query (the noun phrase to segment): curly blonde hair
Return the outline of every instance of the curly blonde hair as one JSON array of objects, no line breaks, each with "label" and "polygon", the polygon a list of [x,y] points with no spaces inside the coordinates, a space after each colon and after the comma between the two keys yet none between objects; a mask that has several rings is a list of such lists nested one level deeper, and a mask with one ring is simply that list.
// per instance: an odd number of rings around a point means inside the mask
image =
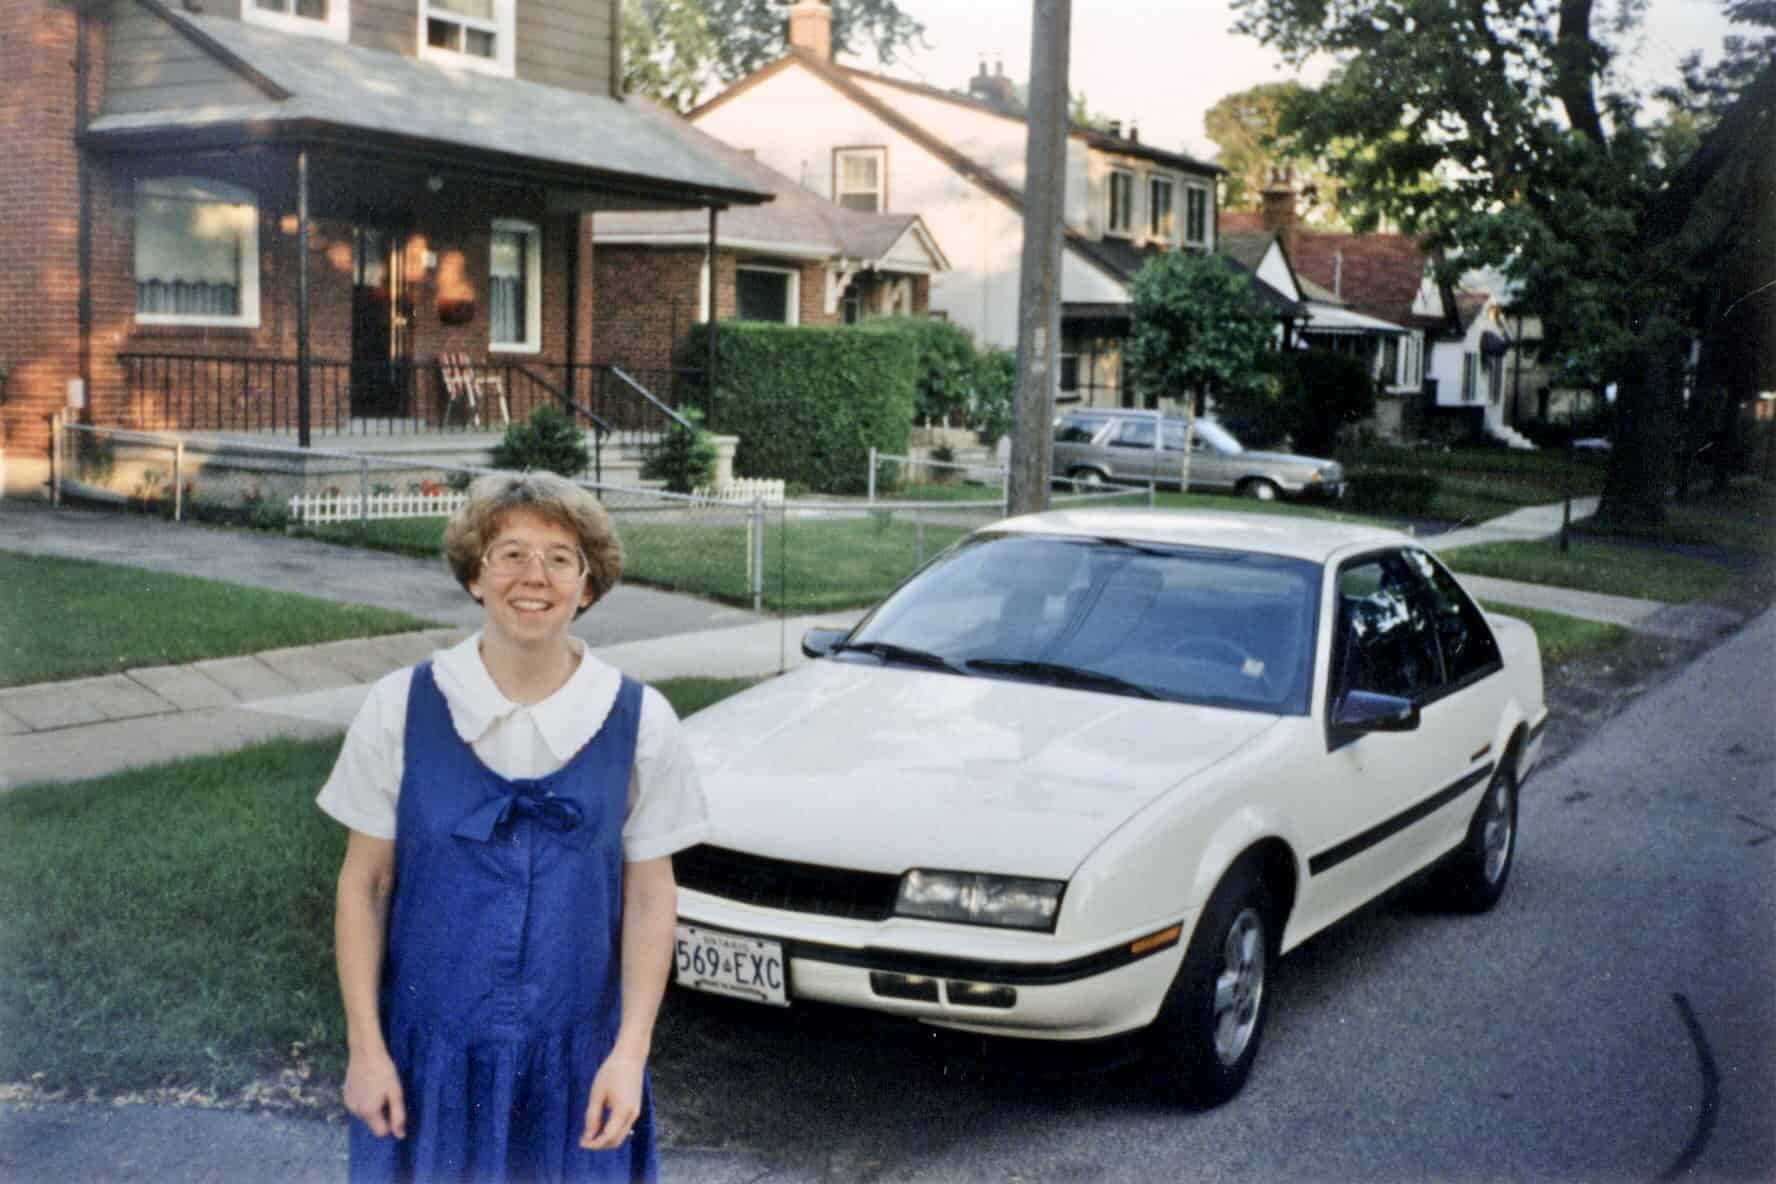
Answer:
[{"label": "curly blonde hair", "polygon": [[[545,472],[516,475],[497,474],[480,477],[469,486],[467,502],[449,520],[443,536],[444,556],[455,578],[467,591],[480,574],[482,557],[509,514],[519,511],[535,514],[574,534],[587,561],[586,583],[595,604],[619,581],[622,567],[621,546],[608,512],[590,492],[564,477]],[[576,611],[576,617],[590,607],[590,603]]]}]

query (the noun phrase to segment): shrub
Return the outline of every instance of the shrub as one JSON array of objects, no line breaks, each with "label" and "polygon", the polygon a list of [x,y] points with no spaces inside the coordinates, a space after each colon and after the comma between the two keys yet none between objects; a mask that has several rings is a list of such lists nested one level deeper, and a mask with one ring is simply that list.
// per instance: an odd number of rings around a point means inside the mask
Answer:
[{"label": "shrub", "polygon": [[499,469],[521,471],[547,470],[565,477],[578,477],[589,466],[591,458],[583,432],[567,414],[554,406],[546,404],[537,408],[527,423],[509,425],[503,439],[490,450],[491,465]]},{"label": "shrub", "polygon": [[1000,347],[988,347],[977,354],[975,369],[975,397],[970,423],[984,445],[992,447],[1012,429],[1016,379],[1016,357],[1013,351]]},{"label": "shrub", "polygon": [[[779,478],[825,492],[854,493],[866,489],[869,448],[904,455],[913,421],[918,352],[909,336],[902,333],[864,333],[849,327],[797,327],[724,321],[717,331],[719,380],[713,426],[739,438],[733,465],[738,475]],[[695,357],[705,356],[707,325],[694,328],[688,347]]]},{"label": "shrub", "polygon": [[1300,373],[1294,363],[1294,354],[1270,351],[1259,357],[1247,381],[1229,385],[1215,393],[1211,409],[1216,420],[1225,426],[1247,447],[1262,448],[1278,445],[1297,430],[1304,404]]},{"label": "shrub", "polygon": [[679,412],[691,425],[688,429],[674,428],[665,432],[659,442],[649,449],[644,457],[640,472],[644,479],[662,481],[669,492],[689,494],[697,488],[711,483],[717,462],[717,450],[713,438],[702,426],[702,413],[694,407],[683,407]]},{"label": "shrub", "polygon": [[1311,455],[1329,456],[1336,448],[1341,430],[1374,414],[1377,388],[1366,361],[1361,359],[1328,351],[1308,350],[1292,354],[1292,361],[1299,379],[1302,400],[1300,413],[1293,430],[1296,451]]},{"label": "shrub", "polygon": [[1347,477],[1346,503],[1351,510],[1362,513],[1429,516],[1442,484],[1436,476],[1428,474],[1358,473]]},{"label": "shrub", "polygon": [[904,333],[915,344],[917,369],[914,414],[916,420],[947,425],[953,417],[967,415],[974,398],[977,356],[971,333],[947,320],[918,317],[894,317],[867,320],[855,327],[865,333]]}]

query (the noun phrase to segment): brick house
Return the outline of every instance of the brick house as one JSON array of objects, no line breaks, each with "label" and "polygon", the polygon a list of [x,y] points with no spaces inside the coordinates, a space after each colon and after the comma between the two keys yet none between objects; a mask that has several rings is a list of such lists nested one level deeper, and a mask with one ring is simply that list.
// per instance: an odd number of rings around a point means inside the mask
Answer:
[{"label": "brick house", "polygon": [[[932,278],[949,271],[949,262],[919,215],[856,210],[837,205],[781,173],[702,132],[674,113],[638,99],[629,104],[696,153],[720,164],[755,189],[773,194],[771,203],[734,209],[723,217],[714,262],[715,311],[718,321],[733,318],[801,325],[839,325],[875,316],[927,314]],[[625,300],[600,302],[595,312],[593,335],[604,358],[654,374],[677,362],[690,325],[708,319],[711,286],[707,220],[697,211],[603,212],[595,215],[594,286],[600,290],[626,292]]]},{"label": "brick house", "polygon": [[[1014,84],[1002,74],[980,74],[962,94],[839,65],[831,56],[831,12],[824,0],[798,0],[788,9],[790,51],[690,112],[692,123],[840,205],[871,211],[918,213],[951,257],[952,268],[931,278],[931,310],[968,329],[982,344],[1015,347],[1028,127]],[[1058,398],[1114,405],[1126,399],[1121,387],[1121,342],[1127,326],[1128,274],[1117,259],[1144,249],[1215,249],[1217,166],[1141,142],[1134,124],[1101,129],[1075,123],[1067,135],[1061,287],[1062,331]]]},{"label": "brick house", "polygon": [[0,441],[9,491],[34,490],[45,479],[49,416],[59,410],[93,424],[209,433],[274,432],[301,441],[438,429],[446,402],[436,359],[457,352],[503,377],[515,417],[546,401],[597,411],[607,384],[594,363],[597,299],[623,299],[593,284],[592,211],[686,207],[711,212],[770,199],[742,178],[663,134],[619,97],[618,0],[187,0],[179,9],[157,0],[12,0],[0,9],[0,132],[10,159],[0,184]]}]

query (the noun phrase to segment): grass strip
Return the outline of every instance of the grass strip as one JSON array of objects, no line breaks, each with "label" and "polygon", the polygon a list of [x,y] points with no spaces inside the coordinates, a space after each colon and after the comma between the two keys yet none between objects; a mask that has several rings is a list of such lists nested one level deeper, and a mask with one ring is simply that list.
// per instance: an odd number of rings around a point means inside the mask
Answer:
[{"label": "grass strip", "polygon": [[84,560],[0,550],[0,621],[9,623],[0,634],[0,687],[107,674],[139,667],[188,662],[348,638],[375,636],[432,627],[434,623],[400,612]]},{"label": "grass strip", "polygon": [[[266,742],[229,754],[188,759],[76,784],[28,786],[0,796],[0,918],[0,1080],[104,1098],[165,1088],[225,1101],[280,1073],[333,1086],[344,1072],[344,1035],[332,959],[332,895],[347,832],[312,804],[341,743],[333,740]],[[752,684],[752,679],[673,679],[656,684],[683,716]]]},{"label": "grass strip", "polygon": [[1455,571],[1523,582],[1673,603],[1685,602],[1717,594],[1732,585],[1738,576],[1731,568],[1701,559],[1639,547],[1575,541],[1564,555],[1555,541],[1489,543],[1451,549],[1440,555]]},{"label": "grass strip", "polygon": [[1625,643],[1632,635],[1632,630],[1620,625],[1586,620],[1562,614],[1495,602],[1481,601],[1482,606],[1486,611],[1520,619],[1530,625],[1537,635],[1544,667],[1552,667],[1575,658],[1605,651]]}]

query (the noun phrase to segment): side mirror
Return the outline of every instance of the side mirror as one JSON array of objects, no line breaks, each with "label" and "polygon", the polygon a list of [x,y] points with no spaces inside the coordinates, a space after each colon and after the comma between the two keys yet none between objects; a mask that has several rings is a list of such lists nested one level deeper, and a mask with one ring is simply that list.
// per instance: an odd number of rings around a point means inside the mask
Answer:
[{"label": "side mirror", "polygon": [[1406,698],[1365,691],[1350,691],[1337,702],[1332,722],[1337,727],[1359,732],[1402,732],[1416,730],[1420,722],[1420,711],[1417,704]]},{"label": "side mirror", "polygon": [[805,633],[801,642],[801,650],[804,656],[813,659],[827,657],[848,635],[850,630],[831,628],[812,628]]}]

